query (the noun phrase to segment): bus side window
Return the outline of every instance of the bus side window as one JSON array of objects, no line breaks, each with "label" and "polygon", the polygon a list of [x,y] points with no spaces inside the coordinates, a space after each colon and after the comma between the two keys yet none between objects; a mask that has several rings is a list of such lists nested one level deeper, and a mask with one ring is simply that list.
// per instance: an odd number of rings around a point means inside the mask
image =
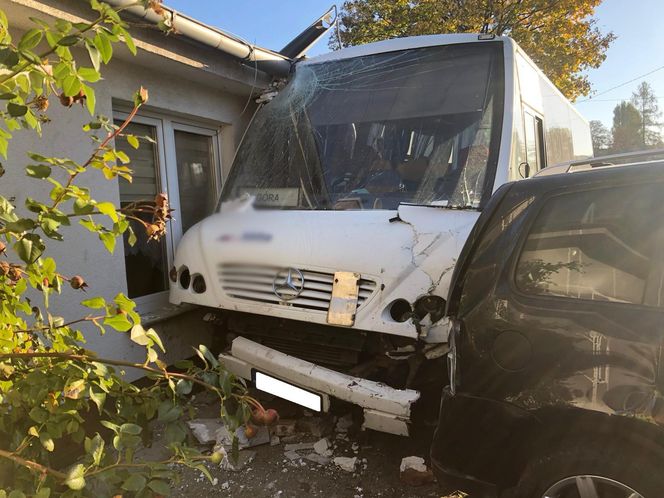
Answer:
[{"label": "bus side window", "polygon": [[541,118],[533,114],[528,111],[524,111],[525,140],[526,148],[526,159],[529,166],[527,176],[531,176],[546,166],[546,160],[544,144],[544,135],[543,122]]}]

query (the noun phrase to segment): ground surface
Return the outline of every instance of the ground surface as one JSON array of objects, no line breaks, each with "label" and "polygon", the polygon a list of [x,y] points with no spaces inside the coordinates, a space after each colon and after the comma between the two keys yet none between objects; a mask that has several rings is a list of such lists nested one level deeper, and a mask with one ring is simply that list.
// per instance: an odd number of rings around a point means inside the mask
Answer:
[{"label": "ground surface", "polygon": [[[180,472],[180,481],[174,484],[172,496],[192,497],[223,496],[260,498],[321,496],[333,498],[378,497],[439,497],[443,494],[435,483],[414,487],[401,482],[399,469],[402,457],[419,456],[428,460],[431,431],[423,430],[417,438],[408,438],[369,431],[360,431],[356,425],[345,432],[339,432],[333,427],[326,436],[332,447],[333,456],[358,457],[355,472],[348,472],[338,468],[333,462],[323,465],[304,459],[287,459],[285,444],[320,441],[321,437],[300,429],[297,433],[276,445],[265,444],[244,450],[245,454],[255,452],[254,459],[239,471],[229,471],[209,463],[208,467],[213,478],[212,483],[198,471],[187,469]],[[278,400],[268,400],[267,406],[275,406],[283,417],[300,418],[305,417],[299,408]],[[218,417],[218,409],[214,404],[198,399],[198,417]],[[312,451],[299,452],[304,454]]]}]

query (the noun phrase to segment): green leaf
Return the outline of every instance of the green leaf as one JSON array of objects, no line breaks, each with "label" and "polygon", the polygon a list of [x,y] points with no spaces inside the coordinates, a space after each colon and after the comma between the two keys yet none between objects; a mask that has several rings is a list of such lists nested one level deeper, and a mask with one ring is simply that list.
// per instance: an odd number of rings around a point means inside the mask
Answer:
[{"label": "green leaf", "polygon": [[81,302],[81,306],[82,305],[89,308],[96,309],[106,308],[106,303],[104,298],[102,297],[93,297],[95,298],[88,299]]},{"label": "green leaf", "polygon": [[93,83],[98,82],[101,77],[99,71],[93,68],[81,67],[78,71],[79,76],[88,82]]},{"label": "green leaf", "polygon": [[29,415],[31,419],[38,423],[45,423],[48,419],[49,416],[47,411],[39,406],[35,406],[30,410]]},{"label": "green leaf", "polygon": [[121,332],[125,332],[131,329],[132,325],[124,314],[118,314],[105,318],[103,323]]},{"label": "green leaf", "polygon": [[55,446],[54,443],[53,439],[51,437],[48,433],[42,432],[39,436],[40,441],[42,445],[47,451],[51,452],[53,451]]},{"label": "green leaf", "polygon": [[27,176],[41,179],[46,178],[50,176],[52,170],[50,166],[46,165],[31,165],[26,167],[26,172]]},{"label": "green leaf", "polygon": [[14,103],[11,102],[7,104],[7,112],[13,117],[20,117],[26,114],[28,110],[27,106]]},{"label": "green leaf", "polygon": [[131,329],[130,337],[133,342],[140,345],[144,346],[148,345],[150,341],[144,329],[141,324],[135,324]]},{"label": "green leaf", "polygon": [[142,427],[136,424],[130,423],[125,423],[120,426],[119,432],[122,433],[133,435],[139,435],[142,431]]},{"label": "green leaf", "polygon": [[79,35],[67,35],[69,36],[65,36],[58,41],[58,45],[63,46],[72,46],[74,45],[81,39]]},{"label": "green leaf", "polygon": [[99,202],[96,206],[99,211],[103,214],[107,215],[114,222],[118,222],[118,217],[115,206],[110,202]]},{"label": "green leaf", "polygon": [[17,95],[13,93],[2,93],[4,94],[0,94],[0,100],[11,100],[17,97]]},{"label": "green leaf", "polygon": [[156,493],[160,495],[166,496],[170,495],[171,491],[169,484],[165,481],[161,480],[151,480],[148,484],[148,488],[149,488]]},{"label": "green leaf", "polygon": [[107,232],[99,232],[99,237],[108,251],[112,254],[114,250],[116,243],[116,237],[113,233]]},{"label": "green leaf", "polygon": [[77,75],[71,75],[65,77],[62,83],[63,92],[67,96],[74,96],[78,94],[81,90],[81,83]]},{"label": "green leaf", "polygon": [[161,403],[158,408],[158,419],[160,422],[167,423],[177,421],[182,414],[182,411],[180,407],[167,400]]},{"label": "green leaf", "polygon": [[41,242],[41,238],[35,234],[26,234],[14,245],[14,249],[20,258],[25,262],[29,264],[35,262],[42,254],[45,248],[44,244]]},{"label": "green leaf", "polygon": [[102,413],[103,406],[105,402],[106,398],[106,393],[102,391],[103,392],[96,392],[90,386],[89,392],[90,399],[94,402],[97,407],[100,414]]},{"label": "green leaf", "polygon": [[179,394],[184,395],[188,395],[192,391],[193,385],[192,381],[185,379],[180,379],[176,384],[176,392]]},{"label": "green leaf", "polygon": [[127,135],[126,138],[127,142],[135,149],[138,149],[139,147],[139,141],[137,137],[133,135]]},{"label": "green leaf", "polygon": [[150,338],[155,344],[157,344],[162,351],[163,352],[165,352],[165,349],[160,337],[156,331],[152,328],[149,328],[145,333],[149,339]]},{"label": "green leaf", "polygon": [[134,56],[137,54],[137,50],[133,40],[131,36],[127,31],[123,29],[122,32],[123,37],[126,45],[129,50]]},{"label": "green leaf", "polygon": [[86,97],[86,107],[90,115],[94,116],[96,104],[96,98],[95,93],[93,88],[84,84],[80,84],[83,90]]},{"label": "green leaf", "polygon": [[49,498],[51,494],[51,492],[50,488],[43,487],[39,489],[39,490],[34,496],[34,498]]},{"label": "green leaf", "polygon": [[73,466],[67,474],[67,478],[64,482],[71,490],[78,491],[82,490],[86,485],[84,476],[85,472],[85,468],[83,464],[78,464]]},{"label": "green leaf", "polygon": [[146,486],[147,480],[143,475],[137,474],[133,474],[127,479],[126,479],[122,485],[122,489],[129,491],[133,491],[135,492],[143,490]]},{"label": "green leaf", "polygon": [[90,41],[86,39],[86,46],[92,64],[95,70],[99,71],[101,62],[101,55],[99,51],[95,45]]},{"label": "green leaf", "polygon": [[98,31],[93,40],[93,42],[97,49],[98,49],[101,56],[101,60],[106,64],[109,62],[112,56],[113,50],[112,44],[107,34],[103,31]]},{"label": "green leaf", "polygon": [[29,30],[24,34],[19,42],[18,47],[20,51],[30,50],[37,46],[40,42],[43,36],[42,30],[35,28]]}]

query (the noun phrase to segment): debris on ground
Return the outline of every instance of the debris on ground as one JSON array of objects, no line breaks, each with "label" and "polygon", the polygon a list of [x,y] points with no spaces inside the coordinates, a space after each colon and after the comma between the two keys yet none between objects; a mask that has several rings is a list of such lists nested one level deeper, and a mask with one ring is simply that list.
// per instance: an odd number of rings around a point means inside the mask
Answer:
[{"label": "debris on ground", "polygon": [[227,455],[226,454],[219,465],[222,469],[234,472],[238,472],[244,469],[248,464],[252,462],[256,455],[256,451],[248,450],[243,450],[239,452],[238,457],[236,462],[232,461],[234,460]]},{"label": "debris on ground", "polygon": [[188,421],[187,424],[197,441],[201,444],[206,445],[215,443],[217,440],[217,432],[221,429],[225,429],[223,422],[217,418],[201,418]]},{"label": "debris on ground", "polygon": [[332,456],[333,452],[330,446],[329,442],[326,438],[322,438],[313,445],[314,451],[319,455],[326,457]]},{"label": "debris on ground", "polygon": [[272,426],[272,434],[281,437],[294,435],[296,431],[296,421],[292,419],[282,419]]},{"label": "debris on ground", "polygon": [[[238,440],[240,449],[258,446],[260,445],[269,444],[271,439],[270,432],[268,428],[264,426],[259,426],[255,428],[256,432],[252,437],[247,437],[245,426],[241,426],[237,429],[235,434]],[[225,427],[217,432],[217,444],[221,444],[225,446],[229,446],[232,445],[232,438],[227,429]]]},{"label": "debris on ground", "polygon": [[270,445],[272,446],[276,446],[280,444],[281,442],[281,441],[280,437],[276,435],[272,435],[270,439]]},{"label": "debris on ground", "polygon": [[428,469],[423,458],[415,456],[409,456],[402,459],[400,466],[400,477],[401,481],[411,486],[419,486],[431,483],[435,480],[432,470]]},{"label": "debris on ground", "polygon": [[283,447],[286,452],[290,451],[313,450],[314,448],[314,443],[304,442],[306,443],[301,443],[287,444]]},{"label": "debris on ground", "polygon": [[347,472],[354,472],[357,460],[357,457],[335,457],[333,460],[334,464],[341,469]]}]

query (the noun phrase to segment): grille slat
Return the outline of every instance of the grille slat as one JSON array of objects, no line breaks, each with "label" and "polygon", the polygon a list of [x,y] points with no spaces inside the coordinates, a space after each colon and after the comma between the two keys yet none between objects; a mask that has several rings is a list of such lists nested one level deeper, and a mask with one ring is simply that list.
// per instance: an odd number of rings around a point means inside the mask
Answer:
[{"label": "grille slat", "polygon": [[[328,310],[332,292],[334,274],[307,270],[301,270],[304,280],[304,288],[302,292],[297,298],[287,301],[283,301],[273,293],[273,282],[278,273],[284,269],[271,266],[248,266],[233,264],[220,264],[217,269],[219,281],[225,293],[234,298],[257,302],[278,304],[324,312]],[[374,281],[362,278],[359,282],[358,297],[358,308],[376,291],[376,285]]]}]

